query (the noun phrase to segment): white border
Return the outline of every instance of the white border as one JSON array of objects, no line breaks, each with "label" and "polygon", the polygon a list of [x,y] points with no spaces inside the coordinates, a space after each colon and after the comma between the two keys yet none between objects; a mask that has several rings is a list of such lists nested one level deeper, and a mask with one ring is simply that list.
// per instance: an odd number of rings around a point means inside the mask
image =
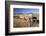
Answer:
[{"label": "white border", "polygon": [[[24,31],[22,32],[29,31],[38,31],[42,30],[42,6],[32,6],[20,5],[10,5],[10,32],[20,32]],[[20,28],[13,28],[13,8],[38,8],[39,10],[39,27],[32,27]]]}]

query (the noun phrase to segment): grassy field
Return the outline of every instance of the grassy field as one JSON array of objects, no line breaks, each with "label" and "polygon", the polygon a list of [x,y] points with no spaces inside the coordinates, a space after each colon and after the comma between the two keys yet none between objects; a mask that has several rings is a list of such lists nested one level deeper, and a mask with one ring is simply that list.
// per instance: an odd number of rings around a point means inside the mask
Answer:
[{"label": "grassy field", "polygon": [[[31,22],[29,22],[29,17],[32,17],[32,14],[18,14],[12,17],[14,18],[13,22],[14,20],[14,27],[31,27],[29,26],[33,23]],[[17,19],[16,16],[19,16]]]},{"label": "grassy field", "polygon": [[38,26],[37,20],[34,24],[32,17],[36,16],[38,21],[39,19],[39,14],[17,14],[13,16],[13,21],[14,27],[31,27]]}]

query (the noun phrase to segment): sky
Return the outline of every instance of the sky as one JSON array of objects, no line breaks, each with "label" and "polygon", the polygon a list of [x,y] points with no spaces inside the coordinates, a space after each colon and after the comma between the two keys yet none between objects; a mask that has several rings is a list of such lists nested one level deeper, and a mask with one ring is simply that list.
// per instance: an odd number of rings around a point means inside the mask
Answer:
[{"label": "sky", "polygon": [[13,12],[14,14],[19,13],[38,13],[39,11],[39,9],[37,8],[13,8]]}]

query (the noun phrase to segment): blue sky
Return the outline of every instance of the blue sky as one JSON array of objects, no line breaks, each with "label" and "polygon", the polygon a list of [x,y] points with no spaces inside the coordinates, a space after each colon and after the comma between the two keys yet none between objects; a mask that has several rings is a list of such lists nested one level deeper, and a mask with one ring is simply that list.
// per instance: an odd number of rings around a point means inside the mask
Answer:
[{"label": "blue sky", "polygon": [[13,12],[14,14],[19,13],[38,13],[39,11],[39,9],[37,8],[13,8]]}]

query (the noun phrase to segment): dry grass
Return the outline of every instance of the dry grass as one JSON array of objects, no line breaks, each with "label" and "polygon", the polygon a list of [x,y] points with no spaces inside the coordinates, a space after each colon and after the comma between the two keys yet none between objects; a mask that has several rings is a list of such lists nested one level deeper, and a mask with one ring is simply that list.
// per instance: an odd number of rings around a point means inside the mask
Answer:
[{"label": "dry grass", "polygon": [[[16,18],[14,18],[13,22],[14,21],[14,27],[30,27],[30,24],[31,22],[30,23],[28,18],[27,15],[23,15],[21,14],[21,15],[17,15],[17,16],[20,16],[20,18],[17,19]],[[26,17],[24,18],[24,17]],[[28,15],[29,16],[29,15]],[[14,17],[15,17],[15,16]]]},{"label": "dry grass", "polygon": [[[30,14],[17,14],[13,16],[13,21],[14,27],[30,27],[34,26],[33,27],[38,25],[37,23],[35,24],[31,21],[32,19],[33,21],[32,16],[34,17],[35,15],[38,19],[39,21],[39,15],[37,14],[32,14],[34,15]],[[31,19],[31,20],[29,20],[29,16]],[[17,19],[16,16],[19,16]],[[20,17],[20,18],[19,19],[19,17]]]}]

